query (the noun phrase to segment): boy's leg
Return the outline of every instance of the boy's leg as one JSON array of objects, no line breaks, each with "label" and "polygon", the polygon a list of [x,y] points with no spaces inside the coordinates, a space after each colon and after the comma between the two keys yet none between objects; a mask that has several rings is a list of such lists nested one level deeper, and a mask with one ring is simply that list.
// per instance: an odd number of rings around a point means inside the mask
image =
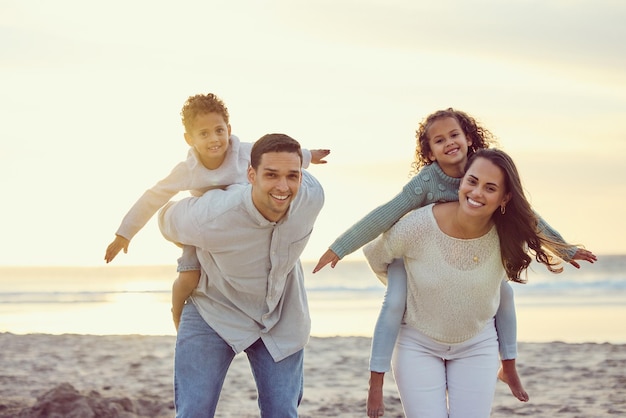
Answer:
[{"label": "boy's leg", "polygon": [[213,417],[227,371],[235,354],[231,347],[203,320],[194,305],[190,303],[185,305],[176,342],[174,372],[174,382],[176,417],[181,418],[194,417]]},{"label": "boy's leg", "polygon": [[200,264],[196,252],[196,247],[192,246],[184,245],[182,255],[178,260],[177,271],[179,274],[172,286],[172,306],[171,310],[174,323],[177,330],[178,328],[183,307],[187,299],[198,285],[200,274]]},{"label": "boy's leg", "polygon": [[390,370],[391,358],[406,306],[406,282],[407,278],[403,260],[396,259],[388,266],[388,284],[380,314],[377,321],[372,341],[370,361],[370,377],[367,401],[367,416],[372,417],[378,417],[384,414],[383,388],[384,378],[384,373]]},{"label": "boy's leg", "polygon": [[179,272],[179,275],[172,285],[172,308],[171,306],[172,317],[177,331],[178,329],[183,308],[187,300],[198,285],[200,277],[200,270],[188,270]]},{"label": "boy's leg", "polygon": [[274,361],[261,339],[260,339],[245,350],[249,360],[256,383],[259,397],[258,401],[261,418],[294,418],[298,416],[297,410],[303,395],[303,364],[304,350],[301,350],[278,362]]},{"label": "boy's leg", "polygon": [[495,323],[498,336],[500,356],[502,365],[498,373],[498,377],[504,382],[508,384],[513,395],[521,401],[525,402],[528,401],[529,397],[522,384],[516,368],[515,360],[517,356],[517,328],[516,313],[514,301],[514,293],[511,285],[507,282],[503,282],[501,286],[500,299],[500,304],[495,317]]}]

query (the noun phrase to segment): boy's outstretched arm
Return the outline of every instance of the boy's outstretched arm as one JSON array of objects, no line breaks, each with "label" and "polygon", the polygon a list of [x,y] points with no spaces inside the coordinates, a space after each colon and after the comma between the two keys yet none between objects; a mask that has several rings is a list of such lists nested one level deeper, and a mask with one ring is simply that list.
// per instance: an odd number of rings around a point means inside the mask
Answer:
[{"label": "boy's outstretched arm", "polygon": [[123,249],[125,254],[127,253],[130,240],[127,239],[119,235],[116,235],[114,241],[107,247],[104,260],[108,263],[114,259],[119,252]]},{"label": "boy's outstretched arm", "polygon": [[310,150],[311,154],[311,163],[314,164],[325,164],[328,162],[327,161],[323,159],[330,154],[330,150],[328,149],[317,149],[313,150]]}]

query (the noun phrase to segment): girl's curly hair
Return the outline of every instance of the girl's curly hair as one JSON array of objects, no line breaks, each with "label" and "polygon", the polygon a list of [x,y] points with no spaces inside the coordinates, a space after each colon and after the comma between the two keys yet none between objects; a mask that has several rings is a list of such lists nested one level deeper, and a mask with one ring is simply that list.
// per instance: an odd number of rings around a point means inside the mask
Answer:
[{"label": "girl's curly hair", "polygon": [[416,132],[416,140],[415,159],[412,165],[411,175],[413,175],[425,166],[429,165],[433,162],[429,157],[431,150],[428,135],[428,131],[433,122],[445,118],[454,118],[459,124],[465,135],[472,143],[468,150],[468,157],[474,154],[477,150],[497,145],[497,139],[492,133],[478,124],[475,119],[466,113],[452,108],[447,108],[449,109],[436,111],[428,116],[420,123]]}]

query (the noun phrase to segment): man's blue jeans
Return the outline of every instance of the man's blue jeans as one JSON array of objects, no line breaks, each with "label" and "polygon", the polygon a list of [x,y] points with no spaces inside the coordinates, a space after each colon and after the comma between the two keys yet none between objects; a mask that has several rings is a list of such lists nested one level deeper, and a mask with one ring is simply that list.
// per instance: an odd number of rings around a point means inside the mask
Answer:
[{"label": "man's blue jeans", "polygon": [[[175,376],[174,381],[176,412],[176,418],[213,417],[228,369],[235,355],[231,347],[205,322],[192,303],[187,303],[183,311],[177,337],[175,355]],[[260,339],[245,350],[257,385],[258,403],[262,418],[286,418],[297,417],[297,410],[303,394],[303,349],[296,353],[278,362],[274,361]]]}]

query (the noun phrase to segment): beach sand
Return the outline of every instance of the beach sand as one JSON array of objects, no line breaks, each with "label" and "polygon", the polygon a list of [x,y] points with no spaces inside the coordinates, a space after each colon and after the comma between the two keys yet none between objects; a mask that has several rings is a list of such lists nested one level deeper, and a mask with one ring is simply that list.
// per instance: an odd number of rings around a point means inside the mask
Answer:
[{"label": "beach sand", "polygon": [[[172,387],[174,336],[109,336],[33,334],[21,335],[2,333],[0,337],[0,417],[124,417],[170,417],[174,416]],[[498,382],[491,417],[613,417],[626,415],[626,345],[589,343],[575,344],[554,343],[520,343],[518,365],[521,376],[530,397],[529,403],[522,403],[513,398],[505,384]],[[370,339],[363,337],[311,338],[305,354],[305,385],[304,398],[299,409],[300,417],[364,417],[368,373],[367,369]],[[241,355],[236,357],[227,377],[216,416],[221,417],[258,417],[255,388],[246,357]],[[388,374],[385,386],[386,417],[403,417],[402,410],[392,374]]]}]

